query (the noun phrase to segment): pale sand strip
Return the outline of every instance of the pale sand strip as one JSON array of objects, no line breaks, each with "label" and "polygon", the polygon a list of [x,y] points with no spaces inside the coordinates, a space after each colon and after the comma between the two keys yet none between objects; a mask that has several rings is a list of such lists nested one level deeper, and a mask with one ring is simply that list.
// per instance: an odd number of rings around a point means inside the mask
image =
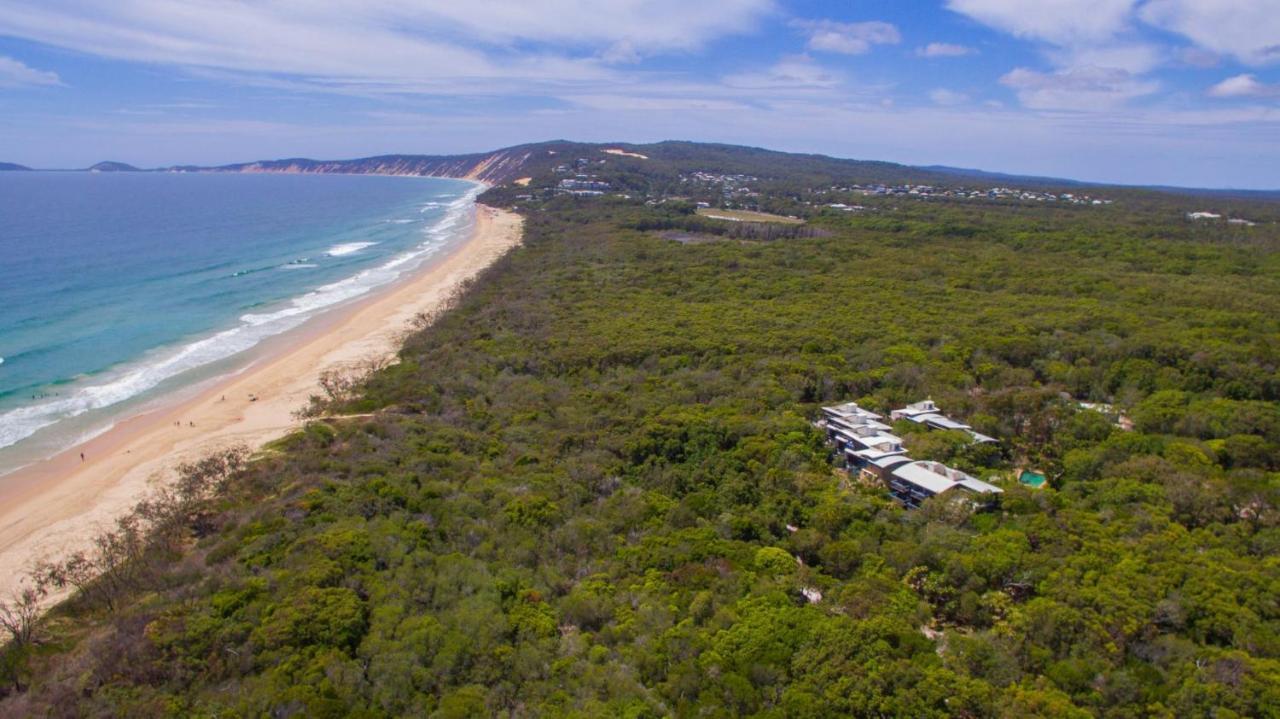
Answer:
[{"label": "pale sand strip", "polygon": [[317,380],[325,369],[358,365],[371,358],[393,356],[414,315],[440,307],[459,286],[521,241],[522,219],[514,213],[477,204],[475,227],[471,236],[406,279],[372,297],[330,313],[278,338],[274,347],[264,347],[263,357],[243,372],[217,382],[190,399],[126,420],[101,436],[57,456],[0,478],[0,599],[7,599],[38,559],[61,557],[88,544],[95,531],[107,526],[143,496],[152,482],[168,478],[177,464],[238,443],[256,447],[280,437],[298,425],[292,414],[319,392]]}]

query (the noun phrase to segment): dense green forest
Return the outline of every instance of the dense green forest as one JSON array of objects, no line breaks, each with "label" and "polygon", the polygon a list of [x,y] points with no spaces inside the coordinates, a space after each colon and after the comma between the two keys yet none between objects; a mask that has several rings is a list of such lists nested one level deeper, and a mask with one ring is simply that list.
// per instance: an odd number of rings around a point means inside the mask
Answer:
[{"label": "dense green forest", "polygon": [[[862,215],[808,208],[806,232],[755,233],[693,216],[687,204],[562,197],[525,205],[526,243],[493,266],[444,314],[409,338],[400,362],[373,375],[356,393],[317,399],[307,428],[245,463],[235,454],[186,469],[181,490],[146,511],[151,533],[124,526],[112,535],[127,555],[3,652],[0,715],[126,716],[1015,717],[1280,717],[1280,237],[1273,222],[1243,229],[1184,220],[1203,200],[1134,192],[1103,208],[883,201]],[[813,425],[820,405],[851,400],[880,411],[928,397],[1001,443],[992,449],[943,431],[907,435],[913,456],[944,461],[1003,486],[1001,506],[986,513],[942,497],[907,512],[878,487],[848,478]],[[1134,421],[1130,432],[1077,401],[1111,402]],[[1035,491],[1009,479],[1020,466],[1043,470],[1051,486]],[[1276,216],[1275,205],[1239,203],[1260,218]]]}]

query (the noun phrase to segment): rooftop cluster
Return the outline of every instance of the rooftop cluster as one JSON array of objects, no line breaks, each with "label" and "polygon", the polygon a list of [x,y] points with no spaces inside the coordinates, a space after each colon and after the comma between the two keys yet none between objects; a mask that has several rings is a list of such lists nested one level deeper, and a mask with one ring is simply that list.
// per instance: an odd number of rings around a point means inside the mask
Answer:
[{"label": "rooftop cluster", "polygon": [[867,196],[898,196],[927,198],[934,197],[956,199],[1010,200],[1061,203],[1079,205],[1109,205],[1114,201],[1076,193],[1058,193],[1000,186],[980,189],[960,187],[945,187],[909,183],[896,185],[876,184],[854,184],[846,186],[834,186],[827,189],[825,193],[849,193]]},{"label": "rooftop cluster", "polygon": [[[602,180],[595,174],[588,171],[593,161],[587,158],[577,158],[574,162],[557,165],[553,168],[553,172],[558,175],[573,175],[559,181],[556,187],[556,194],[569,194],[577,196],[600,196],[611,189],[610,183]],[[601,165],[605,164],[606,160],[597,160],[593,164]]]},{"label": "rooftop cluster", "polygon": [[728,202],[737,199],[759,197],[760,193],[752,189],[748,183],[757,182],[759,178],[753,175],[739,174],[725,174],[702,171],[695,172],[680,175],[680,183],[699,189],[717,189],[720,196]]},{"label": "rooftop cluster", "polygon": [[[1002,492],[1000,488],[936,461],[916,461],[908,456],[902,439],[889,431],[893,428],[882,421],[883,416],[860,407],[853,402],[822,408],[823,416],[819,424],[840,453],[851,472],[858,471],[866,480],[883,482],[896,499],[909,508],[915,508],[930,497],[951,492],[970,493],[979,504],[987,504]],[[891,412],[891,419],[913,421],[935,428],[967,431],[978,442],[997,441],[942,415],[932,401],[926,400]]]},{"label": "rooftop cluster", "polygon": [[976,432],[967,424],[952,419],[943,414],[930,398],[923,401],[908,405],[903,408],[892,411],[890,416],[893,421],[908,420],[928,427],[932,429],[963,431],[969,434],[975,442],[997,443],[995,438]]}]

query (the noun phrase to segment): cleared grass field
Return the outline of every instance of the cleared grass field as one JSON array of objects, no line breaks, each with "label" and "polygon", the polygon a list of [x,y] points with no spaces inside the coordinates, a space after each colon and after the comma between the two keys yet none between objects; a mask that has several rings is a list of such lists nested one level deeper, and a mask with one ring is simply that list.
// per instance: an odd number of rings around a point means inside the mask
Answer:
[{"label": "cleared grass field", "polygon": [[803,220],[798,218],[745,210],[734,210],[711,208],[700,208],[696,211],[698,215],[712,219],[746,222],[768,222],[786,224],[803,224]]}]

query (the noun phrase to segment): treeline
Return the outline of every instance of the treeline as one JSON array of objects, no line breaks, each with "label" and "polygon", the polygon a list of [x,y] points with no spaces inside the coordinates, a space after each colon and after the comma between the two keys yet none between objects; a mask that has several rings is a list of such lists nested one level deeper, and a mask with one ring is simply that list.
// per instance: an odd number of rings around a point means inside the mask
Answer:
[{"label": "treeline", "polygon": [[765,241],[814,237],[826,234],[823,230],[806,225],[762,222],[731,221],[708,219],[695,215],[646,217],[628,225],[627,228],[642,231],[669,231],[676,230],[697,235],[740,240]]},{"label": "treeline", "polygon": [[[718,716],[1107,717],[1274,716],[1280,703],[1280,411],[1280,274],[1275,242],[1213,243],[1186,236],[1178,222],[1116,208],[1109,220],[1058,209],[917,207],[898,216],[821,214],[809,222],[830,235],[775,242],[671,243],[653,231],[688,216],[634,203],[560,198],[527,213],[525,245],[497,263],[450,310],[408,340],[400,359],[355,387],[337,382],[312,410],[319,419],[237,473],[207,514],[145,584],[124,587],[109,607],[87,589],[47,618],[34,651],[8,655],[3,715],[204,716]],[[879,411],[928,397],[1001,443],[992,449],[947,432],[908,433],[911,455],[944,461],[998,483],[1006,490],[999,510],[975,515],[965,504],[938,500],[906,512],[879,488],[842,475],[812,422],[820,404],[852,399]],[[1036,492],[1011,479],[1022,466],[1046,472],[1051,486]],[[1108,401],[1134,428],[1077,403]]]},{"label": "treeline", "polygon": [[29,659],[40,651],[46,632],[42,631],[42,614],[51,599],[70,597],[69,606],[91,618],[101,611],[110,616],[122,611],[124,602],[142,592],[162,589],[170,582],[174,559],[180,559],[191,543],[207,535],[219,524],[215,519],[219,504],[227,500],[232,481],[243,469],[250,453],[246,448],[238,446],[212,453],[196,461],[178,465],[173,480],[155,489],[114,521],[114,525],[95,534],[88,547],[54,559],[40,559],[14,596],[0,602],[0,626],[9,636],[0,651],[0,674],[13,692],[24,691]]}]

